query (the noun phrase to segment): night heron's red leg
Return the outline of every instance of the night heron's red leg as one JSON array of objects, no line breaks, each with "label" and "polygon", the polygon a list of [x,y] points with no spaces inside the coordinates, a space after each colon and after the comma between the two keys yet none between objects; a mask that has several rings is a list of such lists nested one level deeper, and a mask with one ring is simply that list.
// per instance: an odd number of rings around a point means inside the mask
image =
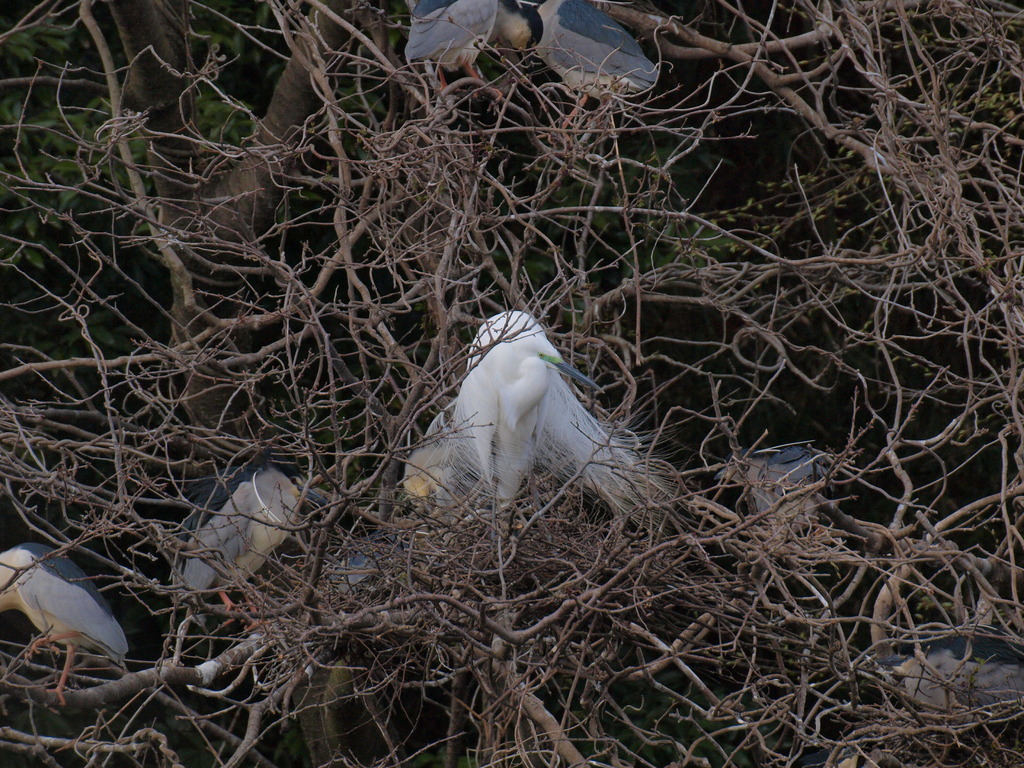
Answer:
[{"label": "night heron's red leg", "polygon": [[590,98],[589,94],[583,93],[571,111],[564,119],[562,126],[563,129],[569,127],[572,121],[580,111],[586,107]]},{"label": "night heron's red leg", "polygon": [[67,645],[66,660],[63,670],[59,679],[58,684],[54,692],[57,696],[61,706],[66,706],[66,701],[64,693],[69,675],[73,665],[75,654],[75,646],[69,642]]},{"label": "night heron's red leg", "polygon": [[[228,610],[235,611],[239,610],[239,606],[223,590],[218,593],[225,606]],[[244,601],[249,610],[254,613],[256,609],[252,601],[248,598]],[[252,628],[259,625],[257,621],[249,620],[248,623],[249,627]],[[236,620],[234,618],[229,618],[222,626],[226,627]]]},{"label": "night heron's red leg", "polygon": [[31,658],[41,647],[53,647],[57,642],[81,636],[79,632],[68,632],[55,635],[45,635],[37,638],[30,643],[26,649],[26,657]]},{"label": "night heron's red leg", "polygon": [[[482,81],[486,82],[483,75],[476,68],[472,62],[465,62],[463,66],[471,76]],[[492,95],[492,97],[497,101],[501,101],[505,96],[499,88],[492,86],[487,86],[483,89]]]}]

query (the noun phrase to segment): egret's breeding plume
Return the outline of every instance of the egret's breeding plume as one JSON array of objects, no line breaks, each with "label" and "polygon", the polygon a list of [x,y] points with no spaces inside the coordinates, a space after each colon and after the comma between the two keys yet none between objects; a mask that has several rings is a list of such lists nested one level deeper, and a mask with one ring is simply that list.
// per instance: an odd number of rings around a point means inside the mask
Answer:
[{"label": "egret's breeding plume", "polygon": [[22,612],[44,635],[29,646],[30,653],[42,645],[59,643],[67,647],[66,661],[55,692],[61,703],[65,705],[64,691],[74,660],[76,646],[98,651],[121,665],[129,647],[125,636],[108,603],[79,567],[66,557],[57,556],[49,546],[25,542],[0,554],[0,611],[15,610]]},{"label": "egret's breeding plume", "polygon": [[467,372],[454,402],[431,424],[426,444],[410,456],[405,485],[410,492],[424,495],[438,490],[440,499],[464,497],[480,486],[501,504],[514,498],[529,472],[544,472],[564,480],[580,477],[587,488],[620,508],[629,509],[655,494],[663,498],[671,486],[661,468],[653,469],[639,453],[640,443],[631,433],[602,424],[582,406],[562,374],[588,387],[597,387],[593,381],[564,362],[539,325],[528,313],[504,312],[485,321],[472,343]]},{"label": "egret's breeding plume", "polygon": [[567,85],[588,95],[599,97],[609,90],[635,92],[648,89],[657,82],[658,66],[646,56],[633,36],[613,19],[584,0],[546,0],[536,5],[536,12],[540,18],[542,33],[537,51],[545,63],[560,76]]},{"label": "egret's breeding plume", "polygon": [[902,646],[896,655],[877,660],[901,678],[908,694],[920,702],[941,709],[948,709],[955,703],[968,706],[988,705],[997,702],[1024,698],[1024,645],[994,627],[979,627],[973,630],[936,638],[917,645]]},{"label": "egret's breeding plume", "polygon": [[[298,521],[297,514],[300,493],[292,481],[297,475],[294,467],[275,462],[268,453],[245,466],[193,482],[187,490],[186,497],[197,508],[185,521],[185,539],[194,546],[184,553],[186,559],[181,570],[182,581],[193,590],[204,590],[225,583],[225,576],[237,569],[244,576],[255,572],[264,564],[266,557],[288,537],[290,530]],[[222,592],[222,599],[229,602]]]}]

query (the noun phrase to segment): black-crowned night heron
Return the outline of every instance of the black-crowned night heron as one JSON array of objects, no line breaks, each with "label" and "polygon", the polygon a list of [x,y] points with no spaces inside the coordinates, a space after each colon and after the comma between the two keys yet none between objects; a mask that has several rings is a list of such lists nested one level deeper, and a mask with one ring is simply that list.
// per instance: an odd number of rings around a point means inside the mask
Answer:
[{"label": "black-crowned night heron", "polygon": [[478,55],[480,44],[489,39],[495,23],[497,8],[497,0],[420,0],[412,12],[410,33],[405,52],[407,60],[430,59],[439,63],[438,75],[444,87],[443,67],[463,67],[479,78],[479,74],[473,66]]},{"label": "black-crowned night heron", "polygon": [[598,98],[608,91],[636,92],[648,89],[657,82],[658,66],[645,55],[634,37],[613,19],[584,0],[546,0],[533,3],[541,21],[542,31],[537,52],[547,65],[558,74],[569,87]]},{"label": "black-crowned night heron", "polygon": [[514,49],[522,50],[539,42],[543,34],[542,21],[535,7],[527,0],[499,0],[494,27],[491,36],[491,41],[506,44]]},{"label": "black-crowned night heron", "polygon": [[955,703],[970,706],[983,705],[1024,698],[1024,645],[995,627],[979,627],[969,631],[901,647],[896,655],[879,659],[878,663],[902,678],[905,691],[920,702],[941,709],[949,709]]},{"label": "black-crowned night heron", "polygon": [[783,500],[792,494],[798,498],[800,511],[813,512],[825,500],[819,494],[797,494],[805,487],[821,480],[826,474],[828,467],[824,455],[804,445],[789,445],[746,452],[731,458],[728,466],[717,475],[719,479],[734,479],[738,474],[749,487],[748,502],[752,513],[763,514],[774,507],[779,508],[785,506]]},{"label": "black-crowned night heron", "polygon": [[24,543],[0,553],[0,611],[17,610],[24,614],[44,635],[29,646],[29,655],[43,645],[59,644],[66,646],[66,661],[55,692],[62,705],[67,703],[63,694],[74,660],[76,646],[98,651],[120,665],[124,659],[128,646],[124,633],[107,602],[81,569],[66,557],[55,555],[53,549],[42,544]]},{"label": "black-crowned night heron", "polygon": [[483,79],[473,65],[484,42],[500,42],[521,49],[540,38],[540,21],[535,12],[529,13],[515,0],[420,0],[411,14],[411,26],[405,54],[409,61],[424,59],[435,61],[439,64],[438,75],[443,88],[445,84],[444,68],[462,67],[479,79]]},{"label": "black-crowned night heron", "polygon": [[[192,482],[187,489],[186,497],[197,509],[183,522],[187,533],[182,537],[192,545],[181,568],[182,581],[191,589],[204,590],[224,584],[233,572],[239,572],[244,577],[255,573],[264,563],[267,557],[286,539],[297,522],[300,493],[292,481],[298,474],[293,466],[276,462],[268,452],[240,469],[229,469],[215,476]],[[317,501],[323,501],[317,494],[307,491],[307,497]],[[221,599],[230,607],[231,602],[222,591]]]}]

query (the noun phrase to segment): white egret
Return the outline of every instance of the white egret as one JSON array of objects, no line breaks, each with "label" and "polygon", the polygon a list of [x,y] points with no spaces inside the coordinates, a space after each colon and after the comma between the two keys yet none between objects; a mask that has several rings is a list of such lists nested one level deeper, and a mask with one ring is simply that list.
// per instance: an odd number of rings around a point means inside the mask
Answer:
[{"label": "white egret", "polygon": [[653,467],[639,454],[640,442],[632,433],[601,423],[582,406],[561,373],[591,387],[598,386],[590,379],[564,362],[535,319],[525,312],[513,311],[496,315],[484,322],[471,346],[467,372],[454,402],[432,422],[425,444],[411,454],[406,471],[405,488],[415,495],[435,494],[441,499],[464,497],[481,485],[499,504],[513,500],[526,476],[533,471],[544,471],[564,480],[580,478],[586,488],[621,509],[631,509],[653,495],[664,498],[672,486],[662,467]]}]

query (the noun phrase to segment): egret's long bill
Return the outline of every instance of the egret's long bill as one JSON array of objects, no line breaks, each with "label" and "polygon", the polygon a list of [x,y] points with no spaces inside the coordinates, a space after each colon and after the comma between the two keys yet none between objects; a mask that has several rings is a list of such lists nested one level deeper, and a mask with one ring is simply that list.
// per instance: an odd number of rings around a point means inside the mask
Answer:
[{"label": "egret's long bill", "polygon": [[583,384],[595,389],[599,389],[599,385],[594,381],[576,369],[566,363],[559,358],[551,355],[541,354],[538,356],[543,360],[570,377]]}]

